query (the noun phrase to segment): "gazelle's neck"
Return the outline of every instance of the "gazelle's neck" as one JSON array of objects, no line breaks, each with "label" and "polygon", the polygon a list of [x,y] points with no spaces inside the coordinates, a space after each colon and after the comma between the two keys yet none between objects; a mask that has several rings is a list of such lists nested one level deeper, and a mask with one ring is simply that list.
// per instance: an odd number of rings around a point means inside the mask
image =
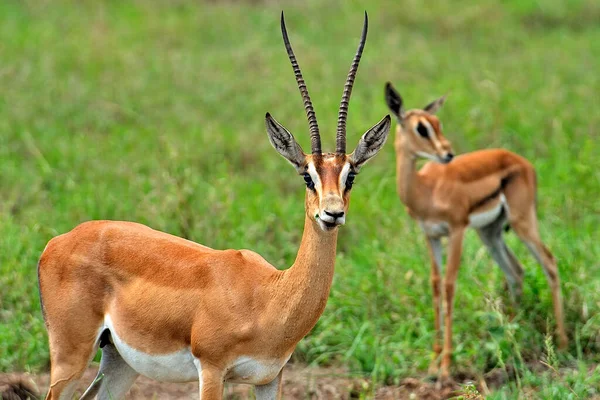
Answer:
[{"label": "gazelle's neck", "polygon": [[314,326],[324,310],[330,291],[333,279],[337,241],[337,228],[329,232],[324,232],[313,219],[306,215],[302,239],[295,262],[288,270],[284,271],[281,281],[283,288],[279,292],[282,297],[279,301],[286,318],[286,331],[299,340],[307,334]]},{"label": "gazelle's neck", "polygon": [[417,165],[417,156],[410,148],[406,134],[401,131],[401,127],[397,127],[395,140],[396,164],[397,190],[401,201],[408,207],[414,210],[419,208],[419,199],[428,198],[428,194],[431,190],[418,174]]}]

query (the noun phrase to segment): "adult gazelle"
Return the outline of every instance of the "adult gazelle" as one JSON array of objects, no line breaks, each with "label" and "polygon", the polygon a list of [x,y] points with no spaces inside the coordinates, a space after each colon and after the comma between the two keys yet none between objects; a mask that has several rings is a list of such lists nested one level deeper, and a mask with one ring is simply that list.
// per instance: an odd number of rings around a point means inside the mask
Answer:
[{"label": "adult gazelle", "polygon": [[[388,82],[385,87],[386,103],[398,120],[395,143],[398,194],[411,217],[418,221],[425,234],[431,260],[431,282],[433,293],[436,337],[434,343],[434,358],[430,367],[430,373],[439,374],[442,382],[449,377],[452,347],[452,324],[455,283],[459,268],[465,230],[470,227],[475,229],[494,260],[504,272],[512,294],[517,300],[521,295],[524,269],[503,241],[503,228],[508,224],[528,248],[543,268],[551,287],[559,347],[564,348],[567,344],[567,337],[565,333],[559,276],[555,259],[540,238],[536,213],[536,176],[534,168],[525,158],[503,149],[481,150],[454,157],[450,142],[443,135],[440,121],[434,114],[443,105],[445,98],[440,98],[422,109],[404,110],[402,97]],[[448,252],[444,282],[441,279],[442,253],[441,237],[448,237]],[[419,157],[431,160],[418,170],[416,164]],[[442,319],[444,312],[446,317],[444,323],[443,346],[440,345]]]},{"label": "adult gazelle", "polygon": [[39,261],[40,293],[50,342],[51,382],[47,399],[70,399],[81,376],[98,347],[102,348],[102,358],[97,380],[84,393],[83,398],[119,399],[123,397],[139,374],[161,381],[198,381],[201,400],[222,398],[224,381],[256,385],[257,399],[280,398],[282,370],[298,343],[315,325],[326,305],[333,277],[338,227],[345,223],[353,179],[362,167],[384,145],[391,123],[388,115],[364,134],[353,153],[346,154],[346,118],[349,98],[367,35],[366,13],[361,40],[346,81],[339,111],[336,152],[322,153],[318,124],[308,92],[288,38],[282,13],[281,28],[285,45],[303,100],[310,128],[311,154],[305,154],[290,132],[267,113],[265,122],[269,139],[276,150],[289,161],[306,184],[304,231],[295,262],[289,269],[281,271],[250,250],[216,250],[132,222],[100,221],[87,222],[49,242]]}]

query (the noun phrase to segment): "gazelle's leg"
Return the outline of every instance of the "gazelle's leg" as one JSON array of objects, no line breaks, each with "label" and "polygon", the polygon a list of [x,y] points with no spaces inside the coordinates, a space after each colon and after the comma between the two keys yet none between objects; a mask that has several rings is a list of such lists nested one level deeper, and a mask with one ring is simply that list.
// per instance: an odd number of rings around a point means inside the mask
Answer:
[{"label": "gazelle's leg", "polygon": [[77,384],[82,376],[97,348],[94,340],[87,342],[75,344],[71,343],[67,343],[63,340],[65,336],[54,335],[50,334],[50,351],[51,359],[50,388],[45,400],[72,400]]},{"label": "gazelle's leg", "polygon": [[[87,310],[63,314],[47,312],[55,305],[52,301],[46,301],[45,306],[46,310],[45,317],[48,330],[51,368],[50,369],[50,387],[46,400],[72,400],[77,384],[98,349],[98,332],[101,322],[88,318],[85,314]],[[69,299],[62,299],[65,303],[70,303]]]},{"label": "gazelle's leg", "polygon": [[444,345],[442,355],[440,377],[442,382],[447,381],[450,376],[449,369],[451,363],[452,349],[452,333],[453,305],[455,290],[455,283],[459,270],[464,234],[466,226],[453,226],[450,231],[448,257],[444,283],[445,322],[444,339]]},{"label": "gazelle's leg", "polygon": [[278,400],[282,398],[282,378],[283,368],[274,380],[264,385],[256,385],[255,388],[256,400]]},{"label": "gazelle's leg", "polygon": [[433,347],[433,357],[429,367],[429,374],[433,375],[437,375],[439,368],[439,358],[442,351],[441,339],[442,335],[441,324],[443,320],[443,316],[441,292],[441,277],[442,255],[442,249],[441,240],[438,238],[427,237],[427,241],[431,262],[430,280],[432,288],[432,293],[434,312],[434,325],[435,333]]},{"label": "gazelle's leg", "polygon": [[221,400],[223,396],[224,384],[223,378],[224,380],[223,372],[209,364],[201,364],[200,360],[196,360],[195,363],[199,373],[199,400]]},{"label": "gazelle's leg", "polygon": [[524,270],[521,264],[516,257],[512,251],[506,246],[506,242],[504,242],[505,251],[511,261],[511,263],[514,272],[517,278],[517,289],[516,287],[517,298],[522,294],[522,290],[524,274]]},{"label": "gazelle's leg", "polygon": [[503,229],[505,218],[501,217],[488,226],[478,229],[477,232],[480,238],[488,250],[493,259],[505,274],[512,297],[515,302],[518,302],[522,294],[523,274],[523,269],[519,262],[506,245],[503,238]]},{"label": "gazelle's leg", "polygon": [[557,327],[558,344],[560,349],[565,349],[568,344],[568,340],[564,326],[563,308],[560,281],[556,261],[552,254],[549,250],[542,242],[539,235],[536,215],[533,207],[528,214],[523,218],[511,221],[511,225],[515,232],[528,248],[542,267],[544,271],[550,286],[552,294],[554,311]]},{"label": "gazelle's leg", "polygon": [[124,398],[126,394],[135,381],[139,374],[134,370],[125,362],[116,349],[113,344],[106,344],[102,349],[102,357],[100,367],[96,378],[81,398],[80,400],[93,399],[97,392],[98,394],[97,400],[116,400]]},{"label": "gazelle's leg", "polygon": [[508,183],[504,190],[504,194],[508,204],[509,216],[509,222],[515,233],[524,243],[542,267],[545,273],[551,289],[555,316],[557,325],[557,332],[559,348],[566,348],[568,341],[564,326],[562,301],[559,275],[555,259],[551,253],[542,242],[539,234],[536,210],[536,178],[534,168],[525,168]]}]

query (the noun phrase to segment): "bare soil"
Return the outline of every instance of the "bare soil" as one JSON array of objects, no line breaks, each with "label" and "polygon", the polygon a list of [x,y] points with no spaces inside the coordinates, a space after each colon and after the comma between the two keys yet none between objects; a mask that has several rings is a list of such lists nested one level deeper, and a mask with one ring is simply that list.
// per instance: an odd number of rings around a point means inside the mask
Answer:
[{"label": "bare soil", "polygon": [[[447,399],[457,395],[460,388],[457,384],[439,389],[434,382],[413,378],[404,379],[399,386],[384,386],[373,390],[368,379],[353,377],[341,368],[332,368],[308,367],[289,363],[284,371],[284,400],[301,400],[350,399],[359,398],[361,394],[370,393],[369,397],[380,400],[410,399],[433,400]],[[126,398],[131,400],[160,399],[178,400],[198,398],[198,383],[167,383],[159,382],[140,376]],[[49,373],[33,375],[22,373],[12,374],[0,374],[0,398],[8,400],[35,399],[49,387]],[[225,389],[224,398],[230,400],[253,399],[252,386],[228,384]],[[98,366],[92,366],[86,372],[78,388],[80,395],[96,376]],[[27,391],[35,391],[28,397]]]}]

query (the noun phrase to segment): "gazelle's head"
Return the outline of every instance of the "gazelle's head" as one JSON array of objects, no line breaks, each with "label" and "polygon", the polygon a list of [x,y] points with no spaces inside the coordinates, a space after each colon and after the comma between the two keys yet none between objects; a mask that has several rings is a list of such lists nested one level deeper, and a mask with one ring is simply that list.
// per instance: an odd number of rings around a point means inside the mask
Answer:
[{"label": "gazelle's head", "polygon": [[434,114],[440,109],[444,102],[446,96],[443,96],[427,105],[422,109],[404,110],[402,97],[393,87],[388,81],[385,87],[385,97],[387,105],[393,113],[398,119],[398,136],[399,142],[404,146],[408,146],[411,153],[419,157],[428,159],[442,163],[448,163],[453,159],[454,155],[451,144],[443,135],[440,121]]},{"label": "gazelle's head", "polygon": [[360,44],[351,66],[344,89],[339,111],[336,140],[336,151],[332,153],[323,153],[321,149],[321,141],[315,113],[303,78],[288,38],[282,11],[281,20],[281,27],[284,43],[295,74],[299,89],[301,93],[308,119],[311,141],[311,153],[306,155],[291,133],[267,113],[266,118],[266,127],[270,142],[278,152],[292,164],[307,186],[305,207],[307,215],[326,232],[344,224],[349,204],[350,192],[355,178],[362,166],[380,150],[386,141],[391,124],[389,114],[363,135],[354,151],[350,154],[346,154],[346,120],[349,100],[359,63],[366,40],[368,22],[366,13]]}]

